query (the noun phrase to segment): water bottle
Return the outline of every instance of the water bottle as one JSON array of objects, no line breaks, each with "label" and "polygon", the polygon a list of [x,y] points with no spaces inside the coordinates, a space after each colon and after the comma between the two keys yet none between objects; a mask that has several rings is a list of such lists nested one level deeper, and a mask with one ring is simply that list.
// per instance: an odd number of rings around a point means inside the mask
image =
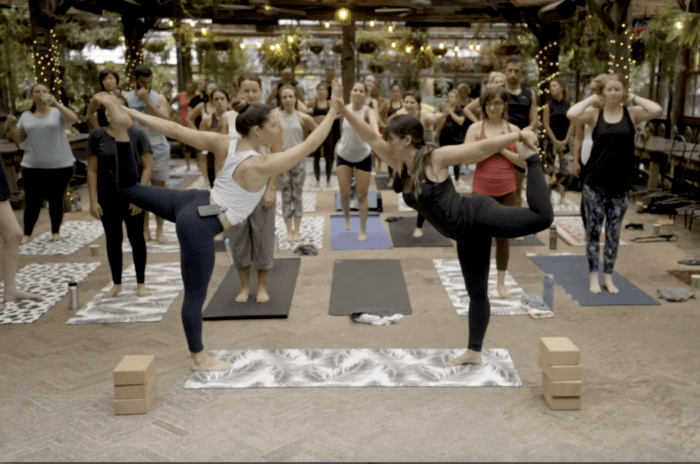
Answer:
[{"label": "water bottle", "polygon": [[377,212],[382,212],[383,210],[383,204],[381,192],[377,192]]},{"label": "water bottle", "polygon": [[77,283],[72,277],[68,285],[68,290],[70,298],[70,306],[71,310],[78,310],[79,308],[78,288]]},{"label": "water bottle", "polygon": [[556,224],[552,224],[550,228],[550,240],[549,247],[552,251],[557,249],[557,229]]},{"label": "water bottle", "polygon": [[227,254],[230,265],[233,265],[232,258],[232,249],[230,244],[230,240],[227,236],[224,240],[224,244],[226,253]]},{"label": "water bottle", "polygon": [[73,197],[75,205],[75,211],[77,212],[81,212],[82,210],[82,205],[81,198],[79,194],[79,192],[75,191],[74,193],[74,197]]},{"label": "water bottle", "polygon": [[544,277],[543,296],[543,301],[553,312],[554,308],[553,304],[554,302],[554,297],[553,293],[554,285],[554,276],[550,274],[546,274]]}]

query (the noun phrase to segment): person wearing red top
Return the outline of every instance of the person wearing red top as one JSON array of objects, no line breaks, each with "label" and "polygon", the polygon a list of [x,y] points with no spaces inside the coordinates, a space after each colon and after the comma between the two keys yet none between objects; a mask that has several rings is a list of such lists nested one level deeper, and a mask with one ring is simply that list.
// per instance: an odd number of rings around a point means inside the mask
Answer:
[{"label": "person wearing red top", "polygon": [[[176,97],[180,108],[180,118],[182,126],[186,126],[186,124],[190,102],[197,94],[198,86],[197,82],[190,81],[186,87],[186,91],[178,93]],[[183,145],[183,155],[185,159],[188,172],[190,169],[190,160],[192,156],[193,149],[191,147]]]},{"label": "person wearing red top", "polygon": [[[527,166],[526,162],[520,159],[519,153],[522,147],[521,143],[512,143],[498,152],[478,163],[473,180],[473,192],[479,194],[490,196],[503,205],[510,206],[516,206],[516,185],[513,164],[523,168]],[[473,143],[481,140],[519,131],[518,127],[508,122],[508,98],[505,90],[501,86],[487,90],[481,98],[481,109],[485,119],[470,125],[465,138],[465,143]],[[496,259],[498,275],[497,284],[498,293],[503,298],[511,297],[505,286],[505,276],[509,259],[509,238],[496,238]]]}]

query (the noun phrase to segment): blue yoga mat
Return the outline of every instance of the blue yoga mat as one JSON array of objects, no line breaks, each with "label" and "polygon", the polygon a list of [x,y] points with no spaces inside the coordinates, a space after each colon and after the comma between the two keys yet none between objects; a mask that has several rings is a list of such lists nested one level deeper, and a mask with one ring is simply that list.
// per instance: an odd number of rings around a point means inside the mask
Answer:
[{"label": "blue yoga mat", "polygon": [[[378,205],[377,198],[377,190],[370,190],[367,195],[368,205],[369,210],[377,210]],[[336,192],[335,197],[335,205],[336,211],[342,211],[342,206],[341,202],[340,193]],[[352,195],[350,199],[350,210],[358,210],[359,206],[355,195]]]},{"label": "blue yoga mat", "polygon": [[[553,275],[556,283],[563,287],[566,292],[582,306],[644,305],[660,305],[661,303],[645,293],[640,289],[620,275],[614,271],[613,278],[614,282],[621,292],[617,294],[611,294],[607,292],[601,282],[602,294],[592,294],[589,289],[589,273],[587,260],[585,255],[541,256],[531,256],[531,259],[546,273]],[[602,262],[598,268],[602,269]]]},{"label": "blue yoga mat", "polygon": [[356,241],[360,226],[360,217],[356,215],[351,215],[351,230],[345,231],[345,221],[343,215],[331,215],[330,221],[331,227],[331,247],[335,250],[387,249],[392,249],[392,244],[387,235],[382,223],[379,215],[373,214],[368,216],[367,225],[367,241],[362,242]]},{"label": "blue yoga mat", "polygon": [[174,188],[186,180],[184,177],[170,177],[169,180],[168,184],[169,188]]}]

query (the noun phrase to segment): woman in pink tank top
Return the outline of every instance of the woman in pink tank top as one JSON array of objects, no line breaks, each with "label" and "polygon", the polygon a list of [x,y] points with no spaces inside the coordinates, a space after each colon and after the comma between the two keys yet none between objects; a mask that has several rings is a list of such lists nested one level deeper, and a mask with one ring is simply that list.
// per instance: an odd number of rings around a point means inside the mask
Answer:
[{"label": "woman in pink tank top", "polygon": [[[526,162],[520,160],[518,152],[521,148],[521,144],[512,143],[499,152],[478,163],[473,180],[473,192],[489,196],[495,199],[501,204],[509,206],[516,206],[516,185],[513,164],[526,168]],[[473,142],[520,130],[514,125],[509,123],[507,119],[508,112],[506,91],[502,87],[498,87],[487,90],[481,99],[482,111],[485,120],[472,124],[469,128],[465,139],[465,143]],[[510,293],[505,286],[505,279],[509,258],[509,238],[496,238],[496,259],[498,275],[497,284],[498,293],[503,298],[510,298]]]}]

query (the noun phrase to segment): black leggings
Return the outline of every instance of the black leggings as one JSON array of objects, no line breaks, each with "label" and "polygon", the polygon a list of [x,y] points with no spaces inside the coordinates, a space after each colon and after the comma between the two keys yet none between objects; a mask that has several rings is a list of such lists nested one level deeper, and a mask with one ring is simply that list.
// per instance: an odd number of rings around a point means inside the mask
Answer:
[{"label": "black leggings", "polygon": [[329,134],[322,144],[314,153],[314,160],[313,164],[315,177],[318,182],[320,179],[320,168],[321,150],[323,150],[323,155],[326,162],[326,180],[330,182],[332,171],[334,156],[334,146],[335,144],[333,134],[329,132]]},{"label": "black leggings", "polygon": [[101,219],[105,232],[107,253],[114,285],[121,285],[123,259],[122,248],[123,232],[122,223],[126,223],[127,235],[131,245],[137,281],[138,284],[143,284],[145,280],[146,252],[146,245],[143,232],[145,215],[143,211],[139,215],[132,216],[129,207],[129,203],[123,201],[119,198],[113,199],[100,199],[99,203],[102,209]]},{"label": "black leggings", "polygon": [[490,304],[488,298],[488,278],[490,265],[491,237],[504,237],[511,238],[535,233],[547,228],[552,224],[554,216],[547,185],[544,179],[540,159],[536,154],[527,160],[529,172],[527,179],[527,198],[529,209],[513,206],[500,205],[494,198],[482,195],[471,196],[472,227],[461,237],[457,241],[458,256],[470,300],[469,313],[469,349],[480,352],[490,317]]},{"label": "black leggings", "polygon": [[24,235],[30,236],[38,219],[44,200],[49,201],[49,212],[53,234],[59,233],[64,211],[64,195],[76,169],[73,165],[69,167],[56,169],[22,168],[26,204],[24,215]]},{"label": "black leggings", "polygon": [[453,165],[453,170],[456,182],[457,181],[458,181],[460,176],[461,168],[462,165],[460,164],[458,165]]},{"label": "black leggings", "polygon": [[135,156],[131,151],[130,142],[118,142],[117,182],[121,194],[130,202],[167,220],[175,223],[178,238],[181,248],[181,269],[185,292],[182,310],[182,320],[190,351],[196,354],[204,349],[202,341],[202,308],[206,297],[208,285],[213,271],[215,259],[214,236],[223,231],[223,227],[217,216],[200,218],[197,207],[210,204],[210,192],[203,190],[178,190],[162,187],[141,185]]}]

